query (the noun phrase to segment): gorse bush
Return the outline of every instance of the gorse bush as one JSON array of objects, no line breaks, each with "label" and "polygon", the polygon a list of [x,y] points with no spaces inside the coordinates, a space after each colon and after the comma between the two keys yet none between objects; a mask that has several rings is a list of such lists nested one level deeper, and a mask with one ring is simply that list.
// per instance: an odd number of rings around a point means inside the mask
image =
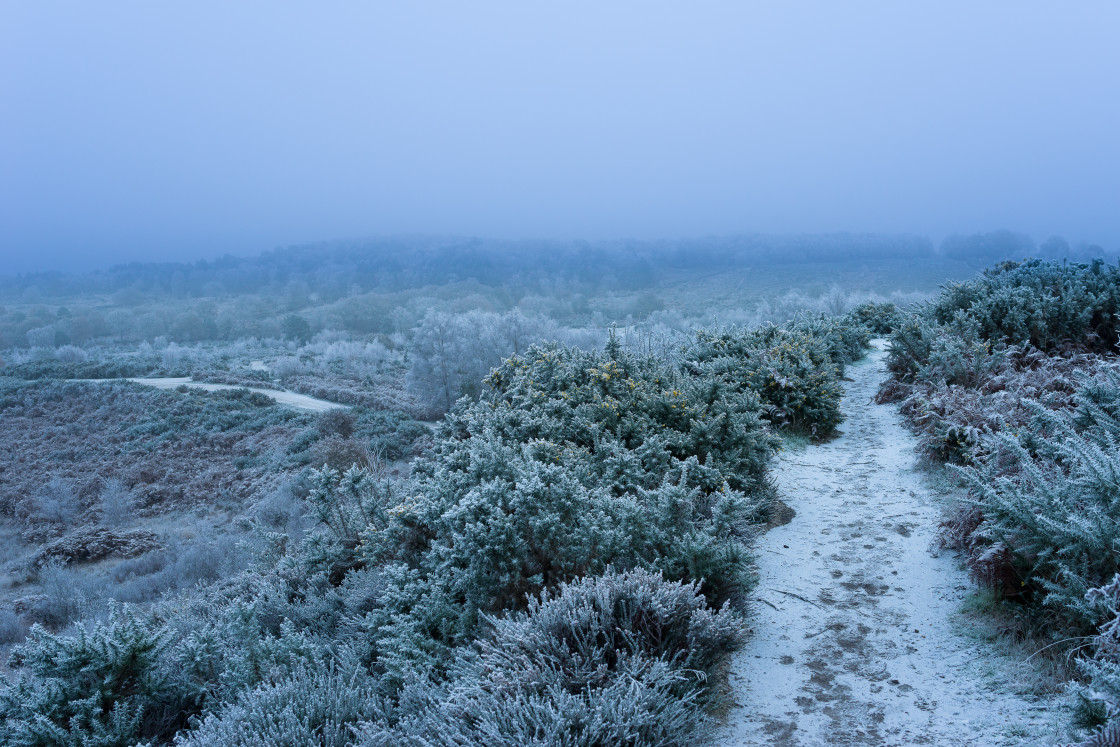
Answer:
[{"label": "gorse bush", "polygon": [[980,338],[993,342],[1003,341],[1013,345],[1027,345],[1048,352],[1066,347],[1104,353],[1112,353],[1120,328],[1120,270],[1099,260],[1086,264],[1070,264],[1030,259],[1020,264],[1008,263],[985,272],[984,277],[973,281],[947,286],[929,309],[931,319],[941,325],[948,324],[961,312],[976,324]]},{"label": "gorse bush", "polygon": [[755,329],[717,333],[699,332],[692,352],[697,363],[696,370],[702,378],[726,381],[741,391],[756,392],[765,406],[767,418],[775,425],[822,438],[830,434],[841,421],[840,402],[842,390],[839,380],[845,366],[862,356],[869,343],[870,334],[867,328],[843,317],[818,319],[803,318],[782,326],[769,325]]},{"label": "gorse bush", "polygon": [[767,461],[776,443],[761,418],[758,395],[715,377],[693,377],[682,374],[652,359],[634,356],[613,343],[601,354],[560,347],[534,347],[524,356],[511,357],[486,379],[487,392],[479,404],[449,416],[431,464],[459,464],[454,455],[469,435],[488,427],[501,442],[523,444],[539,439],[573,451],[571,456],[590,462],[615,493],[637,486],[655,488],[682,462],[694,457],[697,464],[689,478],[708,492],[721,489],[725,481],[734,489],[751,490],[762,487]]},{"label": "gorse bush", "polygon": [[[444,650],[474,637],[482,615],[523,608],[528,599],[557,584],[604,571],[607,566],[656,568],[672,580],[700,581],[710,604],[741,597],[748,585],[745,544],[753,523],[764,518],[768,496],[765,468],[776,442],[762,421],[757,396],[716,379],[685,376],[610,346],[602,354],[557,347],[534,347],[495,370],[487,380],[488,392],[480,402],[463,405],[448,416],[432,454],[416,464],[412,495],[382,510],[389,521],[383,528],[375,522],[363,537],[363,550],[370,564],[384,564],[392,589],[372,625],[381,632],[386,665],[404,679],[412,669],[438,667],[447,660]],[[399,654],[416,651],[415,660]]]},{"label": "gorse bush", "polygon": [[946,286],[937,300],[918,311],[894,330],[888,367],[902,381],[929,380],[936,372],[923,372],[935,350],[944,345],[959,345],[961,339],[993,349],[1003,345],[1037,349],[1046,352],[1086,352],[1113,355],[1120,327],[1120,269],[1097,260],[1089,264],[1070,264],[1032,260],[1022,263],[1006,263],[975,280]]},{"label": "gorse bush", "polygon": [[165,653],[169,638],[151,622],[125,611],[113,614],[107,622],[90,627],[81,626],[74,636],[54,636],[37,626],[31,629],[28,641],[15,649],[8,665],[27,672],[0,693],[0,742],[13,745],[62,745],[110,747],[131,745],[139,738],[160,732],[176,719],[176,693],[155,663]]},{"label": "gorse bush", "polygon": [[[1067,429],[1055,444],[1049,458],[1037,460],[1010,433],[994,437],[988,447],[993,453],[980,467],[966,471],[971,491],[984,519],[975,532],[986,541],[1004,546],[1022,586],[1039,595],[1039,602],[1062,620],[1053,626],[1075,633],[1092,633],[1101,620],[1099,607],[1086,602],[1085,595],[1091,589],[1102,585],[1120,571],[1120,454],[1120,433],[1103,436],[1103,446]],[[1056,416],[1039,416],[1052,423]],[[1014,461],[1014,469],[1010,471],[1008,461]]]},{"label": "gorse bush", "polygon": [[902,323],[903,315],[894,303],[886,302],[879,303],[873,302],[867,302],[851,309],[847,314],[852,322],[864,326],[873,335],[888,335]]},{"label": "gorse bush", "polygon": [[1088,592],[1085,601],[1105,609],[1107,622],[1102,625],[1095,641],[1095,655],[1090,659],[1083,659],[1078,662],[1089,682],[1087,687],[1079,688],[1078,693],[1083,700],[1082,707],[1083,719],[1090,726],[1101,726],[1087,740],[1081,743],[1085,747],[1104,746],[1115,742],[1120,736],[1120,575],[1116,575],[1109,583]]}]

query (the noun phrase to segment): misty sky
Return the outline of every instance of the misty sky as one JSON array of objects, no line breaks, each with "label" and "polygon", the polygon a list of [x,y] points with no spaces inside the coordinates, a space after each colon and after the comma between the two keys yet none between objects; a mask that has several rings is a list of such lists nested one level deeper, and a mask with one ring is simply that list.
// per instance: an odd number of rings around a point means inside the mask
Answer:
[{"label": "misty sky", "polygon": [[1042,238],[1055,233],[1116,248],[1120,241],[1120,10],[1118,2],[673,2],[227,2],[0,2],[0,273],[56,268],[83,269],[131,259],[197,259],[323,239],[402,233],[561,238],[670,237],[749,232],[905,231],[932,236],[1009,227]]}]

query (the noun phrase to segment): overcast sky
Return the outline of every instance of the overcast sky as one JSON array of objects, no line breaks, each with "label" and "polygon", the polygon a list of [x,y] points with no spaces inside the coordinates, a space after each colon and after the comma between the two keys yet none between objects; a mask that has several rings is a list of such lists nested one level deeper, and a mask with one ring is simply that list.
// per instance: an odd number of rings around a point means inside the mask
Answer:
[{"label": "overcast sky", "polygon": [[931,236],[1011,227],[1041,238],[1057,233],[1118,248],[1120,234],[1120,2],[790,2],[368,2],[0,2],[0,272],[84,268],[137,258],[190,260],[322,239],[402,233],[561,238],[670,237],[749,232],[903,231]]}]

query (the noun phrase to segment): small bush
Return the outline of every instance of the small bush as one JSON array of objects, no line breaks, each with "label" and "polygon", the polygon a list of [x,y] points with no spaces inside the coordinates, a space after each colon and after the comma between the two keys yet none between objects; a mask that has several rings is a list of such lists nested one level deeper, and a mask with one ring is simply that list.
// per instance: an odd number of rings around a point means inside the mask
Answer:
[{"label": "small bush", "polygon": [[346,747],[352,743],[351,727],[362,721],[373,719],[383,710],[377,692],[375,680],[359,669],[345,675],[332,665],[323,664],[315,668],[302,668],[290,677],[243,692],[236,700],[201,721],[196,729],[179,735],[174,742],[182,747],[305,747],[312,744],[321,747]]},{"label": "small bush", "polygon": [[489,621],[490,629],[471,652],[460,655],[448,685],[419,684],[401,698],[407,704],[397,725],[366,724],[360,744],[393,744],[424,739],[423,743],[473,745],[521,745],[529,743],[564,745],[681,745],[694,743],[709,724],[705,710],[721,705],[725,694],[718,684],[734,650],[744,641],[743,627],[728,610],[711,611],[695,585],[664,582],[657,574],[637,571],[566,583],[532,601],[525,612]]},{"label": "small bush", "polygon": [[80,627],[74,636],[53,636],[38,626],[32,627],[28,640],[13,651],[9,665],[26,673],[0,691],[0,742],[7,744],[126,747],[146,735],[154,724],[163,718],[169,705],[167,683],[156,664],[167,642],[151,623],[126,611],[115,612],[106,623]]},{"label": "small bush", "polygon": [[123,527],[133,521],[138,506],[134,494],[121,479],[114,477],[105,481],[99,494],[100,506],[100,515],[102,523],[111,527]]},{"label": "small bush", "polygon": [[25,633],[25,628],[22,620],[18,614],[11,610],[0,610],[0,645],[5,645],[18,642],[24,639]]},{"label": "small bush", "polygon": [[338,436],[343,439],[349,439],[354,433],[356,423],[353,415],[345,410],[336,408],[328,411],[320,416],[317,428],[322,437]]},{"label": "small bush", "polygon": [[888,335],[892,332],[901,324],[903,316],[894,303],[886,302],[882,303],[868,302],[855,307],[849,311],[848,315],[852,322],[862,325],[875,335]]},{"label": "small bush", "polygon": [[53,558],[45,561],[38,571],[38,582],[42,595],[28,611],[30,618],[52,629],[60,629],[73,622],[84,618],[104,604],[104,588],[98,579],[89,575],[66,567],[62,561]]},{"label": "small bush", "polygon": [[171,561],[170,553],[162,550],[146,552],[134,559],[123,561],[113,568],[113,580],[119,583],[132,579],[151,575],[165,569]]},{"label": "small bush", "polygon": [[840,372],[848,357],[847,347],[842,341],[834,342],[805,331],[795,331],[772,325],[756,329],[715,334],[699,332],[692,354],[697,362],[696,372],[705,378],[727,381],[740,390],[756,393],[764,405],[767,418],[776,426],[822,438],[830,434],[841,421],[840,402],[842,391],[839,381]]},{"label": "small bush", "polygon": [[345,470],[355,465],[366,468],[372,468],[378,461],[377,457],[365,443],[335,435],[318,441],[311,449],[311,466],[317,468],[328,468],[338,470]]},{"label": "small bush", "polygon": [[58,476],[54,476],[40,490],[33,498],[28,511],[29,519],[46,522],[60,526],[70,526],[81,511],[81,506],[70,482]]}]

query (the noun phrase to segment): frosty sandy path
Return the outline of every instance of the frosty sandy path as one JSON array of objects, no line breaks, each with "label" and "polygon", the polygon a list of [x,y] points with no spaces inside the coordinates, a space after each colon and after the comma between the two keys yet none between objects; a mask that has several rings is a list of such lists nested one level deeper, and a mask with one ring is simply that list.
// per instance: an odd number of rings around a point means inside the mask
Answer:
[{"label": "frosty sandy path", "polygon": [[[244,389],[267,396],[279,404],[313,412],[323,412],[332,409],[349,407],[348,406],[285,390],[278,390],[201,382],[196,382],[188,377],[179,377],[175,378],[128,378],[129,381],[165,390],[171,390],[184,386],[210,391]],[[112,379],[77,379],[76,381],[85,381],[93,383],[99,383],[116,380]]]},{"label": "frosty sandy path", "polygon": [[849,370],[840,437],[782,457],[773,470],[782,499],[796,511],[793,521],[761,536],[756,547],[760,577],[752,608],[752,638],[735,661],[731,682],[738,700],[716,742],[721,745],[918,744],[1018,744],[1029,734],[1044,741],[1048,718],[1042,702],[1014,693],[1013,663],[963,635],[954,617],[971,584],[948,552],[934,558],[928,550],[939,519],[938,505],[912,467],[915,461],[914,440],[902,427],[894,408],[872,404],[872,398],[884,372],[884,353],[879,349]]}]

